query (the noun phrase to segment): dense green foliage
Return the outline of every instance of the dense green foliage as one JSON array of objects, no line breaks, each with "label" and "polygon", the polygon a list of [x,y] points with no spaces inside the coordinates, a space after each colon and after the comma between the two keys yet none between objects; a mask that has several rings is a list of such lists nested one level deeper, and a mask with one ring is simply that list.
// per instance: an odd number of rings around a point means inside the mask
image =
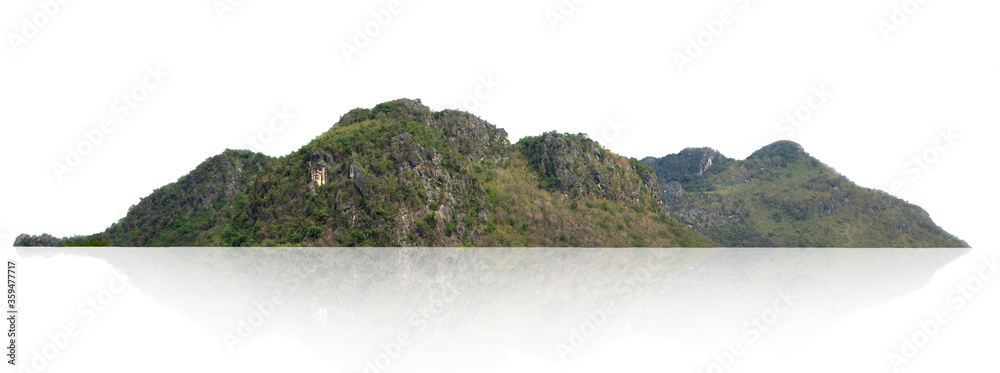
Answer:
[{"label": "dense green foliage", "polygon": [[662,197],[670,216],[690,225],[722,245],[736,247],[967,247],[966,243],[949,234],[935,224],[924,210],[883,192],[858,186],[809,155],[797,143],[780,141],[759,150],[743,161],[730,160],[712,149],[690,149],[658,159],[648,158],[642,161],[655,169],[661,182]]},{"label": "dense green foliage", "polygon": [[[614,154],[581,135],[544,134],[543,139],[566,147],[541,146],[532,138],[510,145],[505,131],[467,113],[448,110],[437,113],[414,101],[398,100],[348,112],[331,129],[292,154],[277,159],[253,152],[229,150],[207,160],[191,173],[143,198],[125,217],[104,232],[86,238],[121,246],[591,246],[714,246],[711,240],[666,216],[660,207],[655,175],[647,166]],[[560,160],[556,168],[538,158],[545,156]],[[312,180],[313,175],[322,175],[324,185]],[[577,157],[583,148],[588,155]]]}]

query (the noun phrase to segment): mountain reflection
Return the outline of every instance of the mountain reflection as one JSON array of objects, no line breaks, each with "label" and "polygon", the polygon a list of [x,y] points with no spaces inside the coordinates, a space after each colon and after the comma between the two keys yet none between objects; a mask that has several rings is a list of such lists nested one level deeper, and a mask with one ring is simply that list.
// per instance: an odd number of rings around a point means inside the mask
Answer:
[{"label": "mountain reflection", "polygon": [[487,364],[503,361],[511,350],[557,362],[567,356],[581,356],[617,339],[633,336],[662,337],[685,343],[711,344],[758,330],[752,320],[767,326],[772,308],[807,319],[785,316],[782,326],[796,331],[778,347],[791,349],[863,308],[879,305],[925,286],[937,270],[967,253],[968,249],[619,249],[401,248],[17,248],[21,256],[71,255],[103,259],[127,275],[131,284],[160,303],[181,313],[218,339],[221,349],[238,352],[245,341],[278,334],[298,341],[345,371],[377,371],[387,365],[451,370],[460,367],[463,360]]}]

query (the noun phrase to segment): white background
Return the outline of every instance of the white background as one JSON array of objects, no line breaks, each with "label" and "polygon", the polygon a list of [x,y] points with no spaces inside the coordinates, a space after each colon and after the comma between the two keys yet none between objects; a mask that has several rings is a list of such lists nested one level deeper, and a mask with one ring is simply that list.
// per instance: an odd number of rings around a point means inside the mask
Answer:
[{"label": "white background", "polygon": [[[940,226],[975,246],[990,245],[997,197],[992,183],[1000,97],[1000,24],[995,20],[1000,4],[994,1],[807,1],[579,1],[514,1],[492,2],[405,0],[350,63],[341,48],[358,40],[358,29],[376,30],[371,12],[386,11],[390,2],[244,1],[220,12],[219,1],[68,1],[55,8],[36,1],[14,0],[0,3],[0,160],[0,233],[8,244],[17,233],[88,234],[103,230],[154,189],[180,178],[207,158],[264,133],[268,142],[257,149],[274,157],[290,153],[326,130],[349,110],[400,98],[419,98],[434,110],[463,107],[509,132],[512,141],[551,130],[587,133],[611,150],[630,157],[661,156],[689,147],[709,146],[739,160],[778,137],[800,142],[808,152],[863,186],[890,191],[895,180],[906,190],[893,193],[926,209]],[[775,128],[778,121],[809,101],[811,87],[825,87],[836,94],[791,133]],[[53,170],[87,139],[83,132],[99,130],[101,119],[109,119],[114,127],[70,173]],[[117,99],[142,83],[149,67],[169,75],[122,119]],[[904,172],[908,160],[932,149],[941,129],[950,129],[961,136],[943,152],[929,151],[935,160],[918,178]],[[272,136],[266,132],[274,110],[286,109],[297,117]],[[702,52],[680,71],[673,58],[689,49],[689,39],[702,41]],[[878,22],[893,22],[894,7],[904,7],[912,14],[895,17],[899,27],[885,38]],[[706,27],[731,10],[718,35],[709,37]],[[499,85],[472,101],[483,79]],[[622,128],[606,125],[616,119]]]}]

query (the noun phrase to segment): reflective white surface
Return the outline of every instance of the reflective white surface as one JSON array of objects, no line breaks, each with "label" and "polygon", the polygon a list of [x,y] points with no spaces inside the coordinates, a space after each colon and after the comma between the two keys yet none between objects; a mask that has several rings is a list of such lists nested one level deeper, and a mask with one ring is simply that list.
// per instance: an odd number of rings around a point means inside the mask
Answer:
[{"label": "reflective white surface", "polygon": [[[368,249],[373,262],[336,262],[366,249],[254,249],[241,251],[247,265],[219,266],[221,255],[236,255],[232,249],[86,249],[73,256],[53,253],[65,250],[18,248],[19,361],[35,371],[56,372],[103,371],[335,371],[596,372],[619,371],[660,372],[895,372],[889,353],[908,360],[895,366],[902,372],[978,371],[988,365],[998,346],[1000,296],[985,260],[996,258],[997,250],[802,249],[798,250],[715,249],[482,249],[477,253],[452,249],[418,249],[405,255],[398,249]],[[284,279],[254,277],[268,272],[304,272],[300,286],[282,288]],[[453,267],[411,263],[408,273],[405,258],[439,259],[451,255]],[[535,263],[489,264],[491,259],[524,256]],[[242,344],[225,338],[240,336],[240,320],[244,320]],[[921,345],[904,351],[904,337]],[[303,260],[321,270],[290,265]],[[944,312],[946,323],[933,321],[937,312]],[[375,282],[360,284],[367,270]],[[398,263],[388,263],[385,256],[404,258]],[[426,273],[412,271],[414,267],[435,268]],[[358,275],[353,291],[346,282]],[[924,344],[923,329],[932,331]],[[272,286],[285,294],[275,297]]]}]

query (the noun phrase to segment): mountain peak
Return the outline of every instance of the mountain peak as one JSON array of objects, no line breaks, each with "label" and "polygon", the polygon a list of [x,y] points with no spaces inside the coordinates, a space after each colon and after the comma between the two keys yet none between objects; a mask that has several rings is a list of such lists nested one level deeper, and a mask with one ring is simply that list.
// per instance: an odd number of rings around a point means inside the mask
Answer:
[{"label": "mountain peak", "polygon": [[541,175],[541,183],[546,189],[559,192],[575,198],[586,196],[597,196],[614,201],[630,201],[646,204],[657,200],[658,187],[655,174],[653,170],[633,159],[629,159],[612,153],[584,134],[559,133],[552,131],[536,137],[528,136],[518,142],[525,151],[530,167]]},{"label": "mountain peak", "polygon": [[369,120],[380,119],[387,120],[391,119],[396,120],[414,120],[421,121],[429,116],[433,113],[430,108],[422,104],[419,99],[415,100],[403,98],[381,103],[370,109],[366,108],[356,108],[341,116],[338,125],[348,125]]},{"label": "mountain peak", "polygon": [[747,247],[963,247],[968,245],[937,226],[922,209],[880,192],[858,186],[804,151],[802,145],[784,139],[762,147],[745,160],[714,161],[710,167],[704,167],[711,150],[692,148],[661,158],[648,158],[644,162],[654,168],[660,181],[663,202],[668,215],[695,228],[710,238],[726,246]]},{"label": "mountain peak", "polygon": [[670,182],[675,181],[688,181],[701,178],[706,175],[717,171],[733,160],[724,156],[720,151],[707,147],[688,147],[675,154],[670,154],[661,158],[649,157],[643,159],[642,163],[658,171],[657,175],[662,189]]},{"label": "mountain peak", "polygon": [[766,159],[774,157],[780,157],[788,162],[792,162],[804,156],[807,157],[809,156],[801,145],[793,141],[787,140],[779,140],[763,147],[750,155],[747,159]]}]

